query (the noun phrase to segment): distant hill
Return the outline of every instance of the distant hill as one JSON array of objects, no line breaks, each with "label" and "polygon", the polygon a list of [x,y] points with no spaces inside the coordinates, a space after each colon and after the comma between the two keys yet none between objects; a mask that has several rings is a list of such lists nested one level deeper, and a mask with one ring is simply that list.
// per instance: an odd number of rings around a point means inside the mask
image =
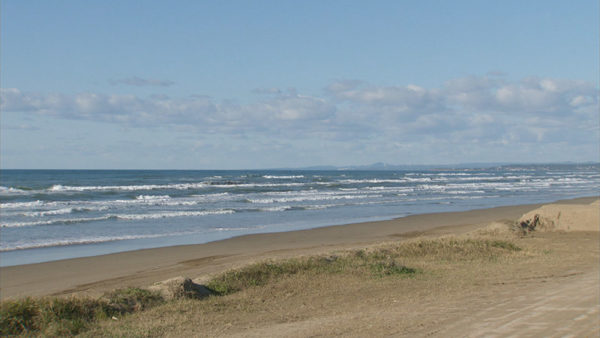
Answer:
[{"label": "distant hill", "polygon": [[337,169],[342,170],[379,170],[383,171],[392,170],[412,170],[435,169],[461,169],[480,168],[484,168],[495,167],[500,166],[507,163],[473,163],[451,164],[422,165],[397,165],[380,162],[378,162],[370,165],[354,166],[342,167]]}]

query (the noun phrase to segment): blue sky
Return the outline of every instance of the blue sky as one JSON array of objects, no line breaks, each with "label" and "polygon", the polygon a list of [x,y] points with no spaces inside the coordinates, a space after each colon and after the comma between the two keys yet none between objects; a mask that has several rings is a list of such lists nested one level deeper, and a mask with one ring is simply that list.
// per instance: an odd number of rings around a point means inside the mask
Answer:
[{"label": "blue sky", "polygon": [[599,1],[93,1],[54,1],[2,0],[1,5],[1,83],[0,166],[4,168],[132,168],[227,169],[366,164],[380,161],[396,164],[439,164],[469,162],[599,161]]}]

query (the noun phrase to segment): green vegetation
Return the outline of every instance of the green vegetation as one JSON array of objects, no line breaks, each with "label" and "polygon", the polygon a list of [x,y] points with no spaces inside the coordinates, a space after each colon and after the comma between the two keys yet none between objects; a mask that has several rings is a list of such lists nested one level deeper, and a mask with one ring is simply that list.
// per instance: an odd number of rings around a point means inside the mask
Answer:
[{"label": "green vegetation", "polygon": [[372,264],[371,267],[372,271],[382,277],[392,275],[408,275],[416,273],[417,271],[416,269],[410,268],[399,264],[394,261],[389,262],[381,262]]},{"label": "green vegetation", "polygon": [[160,296],[147,290],[135,288],[128,288],[114,291],[100,299],[81,298],[26,298],[18,300],[4,301],[0,309],[0,336],[21,334],[28,335],[35,333],[53,336],[61,336],[78,334],[88,328],[91,324],[100,320],[141,310],[165,302]]},{"label": "green vegetation", "polygon": [[252,287],[267,285],[270,281],[280,278],[287,277],[301,273],[319,274],[326,273],[350,273],[367,275],[382,276],[412,274],[417,273],[415,269],[408,268],[400,264],[390,257],[380,252],[366,254],[361,250],[354,254],[336,255],[325,257],[312,257],[286,260],[279,262],[266,262],[253,264],[243,268],[229,271],[210,281],[206,286],[209,290],[218,295],[228,295]]},{"label": "green vegetation", "polygon": [[446,239],[424,240],[404,243],[395,247],[391,251],[394,255],[409,258],[426,258],[435,260],[450,261],[490,260],[494,260],[508,252],[522,250],[511,242],[503,240],[473,239],[444,238]]},{"label": "green vegetation", "polygon": [[28,298],[15,301],[7,301],[3,302],[0,311],[0,335],[6,336],[5,335],[25,333],[31,330],[37,329],[35,318],[39,310],[39,303],[28,297]]},{"label": "green vegetation", "polygon": [[[350,276],[364,280],[376,278],[400,278],[411,277],[432,266],[422,262],[440,262],[434,264],[447,264],[443,262],[495,261],[499,256],[522,250],[510,241],[466,238],[440,238],[442,239],[410,241],[327,256],[304,257],[279,261],[270,261],[252,264],[242,268],[228,271],[212,279],[205,286],[215,296],[223,296],[249,289],[261,287],[301,275],[310,278],[325,274],[340,276]],[[163,299],[159,293],[137,288],[128,288],[114,291],[99,299],[79,298],[27,298],[2,302],[0,313],[0,335],[35,335],[62,336],[79,334],[95,326],[102,320],[113,319],[161,305],[175,304]],[[407,267],[400,262],[408,262],[421,266],[417,268]],[[213,297],[209,297],[209,304],[215,303]]]},{"label": "green vegetation", "polygon": [[136,288],[126,288],[128,289],[117,290],[108,294],[105,298],[108,298],[109,313],[117,313],[122,314],[131,313],[136,311],[140,311],[164,302],[164,299],[159,294],[148,290]]},{"label": "green vegetation", "polygon": [[521,251],[522,249],[514,244],[510,242],[506,241],[496,240],[491,243],[492,247],[495,247],[504,249],[512,251]]}]

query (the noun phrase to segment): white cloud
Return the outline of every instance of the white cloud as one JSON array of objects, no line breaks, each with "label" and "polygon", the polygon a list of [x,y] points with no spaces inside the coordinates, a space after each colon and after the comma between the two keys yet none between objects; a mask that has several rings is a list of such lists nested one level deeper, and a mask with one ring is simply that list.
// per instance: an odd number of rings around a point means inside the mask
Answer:
[{"label": "white cloud", "polygon": [[508,82],[502,79],[483,77],[470,77],[450,81],[445,84],[443,91],[448,104],[453,104],[464,110],[492,112],[501,112],[509,114],[567,114],[576,112],[573,107],[581,111],[589,112],[598,106],[598,89],[593,84],[580,81],[562,80],[543,78],[527,78],[517,82]]},{"label": "white cloud", "polygon": [[267,120],[300,121],[306,121],[317,120],[324,121],[331,117],[336,108],[323,99],[299,95],[281,95],[269,100],[256,104],[250,105],[246,108],[250,114],[255,113]]},{"label": "white cloud", "polygon": [[372,108],[386,108],[398,113],[407,113],[430,112],[444,110],[441,100],[443,99],[438,90],[434,89],[425,89],[416,85],[398,86],[368,86],[361,82],[355,81],[340,81],[334,83],[327,87],[327,91],[338,101],[347,102]]},{"label": "white cloud", "polygon": [[180,131],[213,135],[260,138],[265,140],[279,138],[309,142],[369,142],[374,148],[376,144],[402,144],[402,149],[414,149],[425,140],[430,147],[464,143],[475,144],[482,148],[490,146],[512,146],[516,151],[526,143],[555,142],[575,146],[596,144],[599,136],[598,105],[598,90],[593,84],[579,81],[538,78],[529,78],[511,82],[500,76],[472,76],[449,81],[439,88],[426,88],[412,84],[401,86],[378,86],[359,81],[337,81],[327,86],[322,97],[302,95],[293,90],[268,89],[260,92],[269,94],[260,101],[243,104],[228,102],[218,102],[207,96],[192,96],[181,98],[173,98],[163,95],[140,97],[136,95],[84,93],[74,95],[30,93],[13,88],[1,89],[1,108],[3,113],[40,115],[64,119],[98,121],[140,128],[169,128]]}]

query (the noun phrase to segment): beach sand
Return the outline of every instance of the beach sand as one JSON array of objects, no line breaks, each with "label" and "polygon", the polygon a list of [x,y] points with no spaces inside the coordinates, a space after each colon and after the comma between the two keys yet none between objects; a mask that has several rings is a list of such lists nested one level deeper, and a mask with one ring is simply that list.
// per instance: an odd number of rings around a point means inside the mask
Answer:
[{"label": "beach sand", "polygon": [[[471,265],[460,262],[451,264],[453,271],[444,271],[444,264],[432,265],[443,278],[427,276],[415,281],[385,282],[370,282],[368,289],[349,280],[345,286],[319,287],[319,281],[305,281],[314,291],[303,290],[296,295],[278,295],[276,287],[271,291],[260,288],[237,295],[241,303],[248,302],[248,297],[263,300],[245,310],[231,310],[235,320],[206,316],[206,323],[179,325],[180,318],[172,317],[177,324],[164,324],[174,335],[281,336],[354,336],[375,335],[430,336],[541,335],[546,336],[572,334],[585,336],[599,334],[600,326],[599,224],[600,208],[597,197],[562,201],[549,205],[522,205],[461,212],[416,215],[388,221],[361,223],[290,232],[250,235],[204,244],[151,249],[84,258],[0,268],[1,299],[49,295],[79,295],[98,296],[113,289],[132,286],[146,287],[156,282],[179,276],[190,277],[200,283],[220,272],[261,260],[321,254],[415,240],[448,236],[489,236],[501,238],[507,225],[539,215],[545,224],[532,235],[517,240],[517,244],[527,248],[522,255],[528,259],[510,258],[514,264]],[[147,314],[160,319],[142,319],[162,325],[164,314]],[[198,327],[202,328],[202,332],[193,331]],[[335,283],[335,277],[326,283]]]},{"label": "beach sand", "polygon": [[[417,236],[423,234],[435,235],[468,232],[490,222],[502,220],[515,220],[528,211],[541,207],[541,205],[521,205],[470,211],[417,215],[386,221],[360,223],[289,232],[249,235],[203,244],[158,248],[81,258],[0,268],[0,299],[29,296],[80,294],[96,296],[119,287],[144,286],[176,276],[186,276],[195,278],[216,273],[260,259],[316,254],[339,249],[357,247],[392,240]],[[578,199],[564,203],[590,202],[594,199]]]}]

